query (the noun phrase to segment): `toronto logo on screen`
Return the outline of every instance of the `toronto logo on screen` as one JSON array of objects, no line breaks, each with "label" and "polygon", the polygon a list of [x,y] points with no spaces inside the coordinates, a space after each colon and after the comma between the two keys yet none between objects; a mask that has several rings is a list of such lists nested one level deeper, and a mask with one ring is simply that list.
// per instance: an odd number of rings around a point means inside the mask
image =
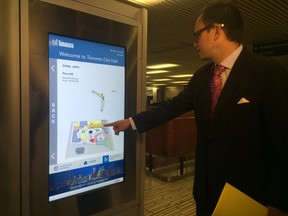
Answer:
[{"label": "toronto logo on screen", "polygon": [[71,48],[73,49],[74,48],[74,44],[72,43],[65,42],[58,39],[52,39],[52,43],[51,41],[52,46],[58,46],[62,47]]}]

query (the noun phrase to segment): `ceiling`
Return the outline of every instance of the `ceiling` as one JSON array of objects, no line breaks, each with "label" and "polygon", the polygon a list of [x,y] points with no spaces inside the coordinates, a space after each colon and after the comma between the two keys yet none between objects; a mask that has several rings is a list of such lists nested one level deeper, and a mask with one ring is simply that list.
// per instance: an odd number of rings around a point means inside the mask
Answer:
[{"label": "ceiling", "polygon": [[[147,75],[147,86],[151,86],[164,85],[168,86],[183,85],[183,83],[177,84],[172,82],[184,81],[186,84],[190,78],[171,78],[171,75],[182,74],[192,74],[206,62],[200,60],[197,53],[193,47],[193,37],[194,25],[199,15],[201,10],[205,5],[214,0],[162,0],[161,3],[153,5],[133,5],[139,7],[145,7],[148,11],[148,36],[147,59],[147,65],[167,63],[172,63],[179,64],[179,67],[167,68],[171,72],[161,74]],[[286,40],[288,43],[288,0],[237,0],[238,5],[242,14],[244,21],[244,31],[243,44],[250,48],[253,44],[279,42]],[[288,68],[288,54],[287,55],[274,57],[281,62]],[[160,78],[172,79],[168,81],[153,81]],[[128,4],[132,5],[126,0],[117,0]],[[288,44],[286,47],[288,53]]]}]

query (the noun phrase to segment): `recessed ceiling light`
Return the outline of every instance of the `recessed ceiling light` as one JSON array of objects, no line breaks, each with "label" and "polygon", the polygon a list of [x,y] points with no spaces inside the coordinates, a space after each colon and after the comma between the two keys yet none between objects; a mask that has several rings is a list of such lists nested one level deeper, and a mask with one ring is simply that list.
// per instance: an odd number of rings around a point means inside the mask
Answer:
[{"label": "recessed ceiling light", "polygon": [[154,86],[163,86],[167,84],[165,84],[151,84]]},{"label": "recessed ceiling light", "polygon": [[155,5],[165,1],[166,0],[128,0],[128,1],[136,4],[145,5]]},{"label": "recessed ceiling light", "polygon": [[175,78],[180,78],[191,77],[194,75],[192,74],[184,74],[180,75],[175,75],[169,76]]},{"label": "recessed ceiling light", "polygon": [[177,64],[168,63],[164,63],[166,64],[159,64],[147,66],[147,69],[160,69],[174,67],[181,66]]},{"label": "recessed ceiling light", "polygon": [[146,74],[157,74],[170,72],[166,70],[154,70],[152,71],[147,71]]},{"label": "recessed ceiling light", "polygon": [[154,79],[151,81],[157,81],[155,82],[159,81],[161,82],[164,81],[170,81],[172,79]]},{"label": "recessed ceiling light", "polygon": [[185,84],[189,82],[187,81],[175,81],[170,83],[179,84],[183,84],[181,83]]}]

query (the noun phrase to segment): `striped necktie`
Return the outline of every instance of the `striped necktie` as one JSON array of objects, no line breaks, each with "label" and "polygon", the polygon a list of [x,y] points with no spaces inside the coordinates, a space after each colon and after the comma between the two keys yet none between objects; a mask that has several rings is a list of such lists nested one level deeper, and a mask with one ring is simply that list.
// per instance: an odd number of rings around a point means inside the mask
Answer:
[{"label": "striped necktie", "polygon": [[225,71],[226,67],[221,65],[216,65],[214,69],[214,73],[212,77],[210,89],[211,91],[211,100],[210,113],[212,114],[214,112],[217,102],[222,90],[222,87],[221,74]]}]

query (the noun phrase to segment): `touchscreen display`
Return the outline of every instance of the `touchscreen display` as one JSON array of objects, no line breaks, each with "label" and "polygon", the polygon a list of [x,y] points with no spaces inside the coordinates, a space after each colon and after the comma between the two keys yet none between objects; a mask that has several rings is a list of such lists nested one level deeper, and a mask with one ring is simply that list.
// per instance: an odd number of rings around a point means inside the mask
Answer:
[{"label": "touchscreen display", "polygon": [[112,129],[104,126],[106,123],[124,118],[125,92],[125,48],[123,47],[66,37],[54,34],[49,34],[49,151],[49,201],[53,201],[120,182],[124,181],[124,135],[115,136]]}]

